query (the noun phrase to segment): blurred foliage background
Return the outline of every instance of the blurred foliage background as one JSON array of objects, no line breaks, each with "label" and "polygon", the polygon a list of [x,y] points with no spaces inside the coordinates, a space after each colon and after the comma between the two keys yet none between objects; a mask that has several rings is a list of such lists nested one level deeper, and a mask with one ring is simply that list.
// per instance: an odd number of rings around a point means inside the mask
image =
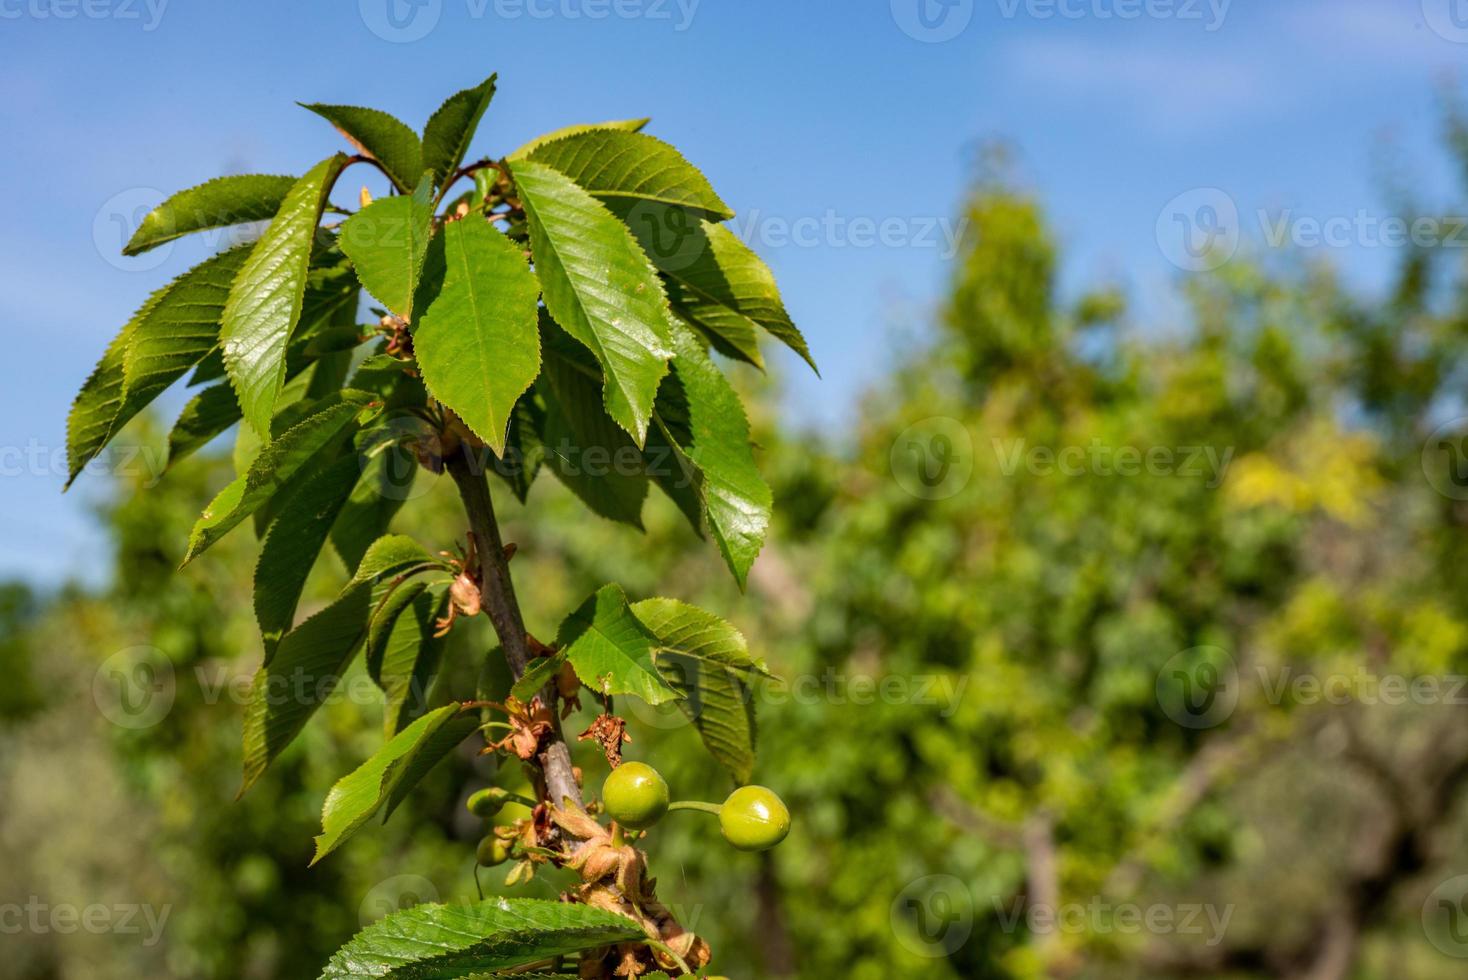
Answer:
[{"label": "blurred foliage background", "polygon": [[[1468,577],[1461,553],[1468,508],[1459,417],[1468,363],[1468,266],[1446,243],[1402,249],[1393,290],[1364,297],[1325,266],[1288,253],[1236,257],[1215,272],[1186,278],[1177,322],[1139,322],[1115,287],[1063,299],[1056,287],[1057,237],[1039,201],[992,159],[964,206],[968,231],[945,308],[843,431],[817,434],[780,428],[774,380],[744,374],[779,522],[743,596],[666,500],[650,501],[644,533],[592,519],[547,475],[523,508],[495,487],[530,628],[540,636],[601,583],[698,602],[736,622],[783,680],[759,690],[760,782],[778,788],[797,817],[790,840],[766,856],[733,853],[698,814],[672,816],[648,842],[662,898],[714,945],[716,969],[735,977],[1235,977],[1421,980],[1462,976],[1468,944],[1462,788],[1468,773]],[[524,780],[465,751],[428,778],[392,820],[307,869],[325,791],[380,744],[380,704],[350,695],[326,710],[250,794],[238,802],[240,689],[259,659],[250,588],[256,542],[241,530],[182,573],[176,571],[193,518],[233,471],[227,447],[168,474],[122,476],[99,516],[111,545],[111,586],[38,595],[17,583],[0,592],[0,908],[105,906],[107,928],[5,928],[0,977],[309,977],[360,926],[407,902],[473,898],[472,849],[483,829],[461,806],[473,789]],[[628,757],[655,762],[682,798],[720,799],[729,787],[678,714],[631,710]],[[421,473],[393,527],[437,550],[463,539],[463,521],[450,482]],[[491,637],[485,621],[455,628],[439,693],[472,691]],[[117,692],[136,680],[159,692],[167,710],[118,713]],[[331,554],[313,572],[318,606],[346,575]],[[1468,127],[1449,115],[1450,145],[1468,170]],[[563,883],[543,873],[521,891],[554,898]],[[143,420],[134,441],[161,445],[159,423]],[[582,743],[580,761],[600,781],[596,750]],[[503,891],[504,868],[483,874],[487,890]],[[1443,216],[1404,199],[1403,216]]]}]

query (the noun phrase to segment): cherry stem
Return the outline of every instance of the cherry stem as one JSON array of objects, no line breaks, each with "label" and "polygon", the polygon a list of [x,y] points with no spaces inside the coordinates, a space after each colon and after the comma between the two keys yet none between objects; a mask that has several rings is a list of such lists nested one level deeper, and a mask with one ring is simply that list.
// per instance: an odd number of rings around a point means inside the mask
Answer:
[{"label": "cherry stem", "polygon": [[670,803],[668,811],[681,810],[691,810],[705,812],[717,815],[722,811],[722,805],[696,801],[678,801]]},{"label": "cherry stem", "polygon": [[611,826],[611,846],[614,848],[622,848],[626,844],[624,831],[620,824],[614,822]]}]

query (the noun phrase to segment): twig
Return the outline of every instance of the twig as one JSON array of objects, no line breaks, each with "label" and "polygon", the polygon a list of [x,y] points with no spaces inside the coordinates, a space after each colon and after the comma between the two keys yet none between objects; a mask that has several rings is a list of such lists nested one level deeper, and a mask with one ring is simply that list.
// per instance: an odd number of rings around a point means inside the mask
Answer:
[{"label": "twig", "polygon": [[[517,681],[524,673],[531,658],[526,630],[516,596],[489,490],[482,468],[476,466],[471,449],[467,447],[445,459],[445,468],[456,484],[473,532],[480,543],[478,552],[482,604],[492,623],[514,677]],[[538,762],[545,784],[547,800],[559,807],[567,800],[579,807],[583,805],[581,790],[576,781],[569,750],[562,733],[556,708],[557,694],[552,681],[540,695],[550,711],[552,730],[544,739]]]}]

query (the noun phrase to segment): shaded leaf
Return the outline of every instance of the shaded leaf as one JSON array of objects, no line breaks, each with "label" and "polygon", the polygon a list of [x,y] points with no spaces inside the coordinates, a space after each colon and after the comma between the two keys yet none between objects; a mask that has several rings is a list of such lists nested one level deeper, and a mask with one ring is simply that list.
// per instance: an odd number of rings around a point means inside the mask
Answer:
[{"label": "shaded leaf", "polygon": [[434,561],[409,538],[389,537],[378,540],[367,552],[357,572],[337,600],[287,633],[256,675],[245,712],[243,743],[244,770],[241,794],[248,790],[332,693],[365,638],[372,611],[401,584],[402,576],[436,567]]},{"label": "shaded leaf", "polygon": [[706,332],[722,352],[758,363],[757,328],[770,333],[800,355],[818,374],[818,370],[805,340],[785,309],[774,275],[762,259],[728,228],[709,222],[687,208],[613,202],[611,208],[629,225],[644,251],[667,280],[668,295],[674,311]]},{"label": "shaded leaf", "polygon": [[521,677],[511,688],[510,696],[527,704],[557,675],[566,661],[565,652],[559,652],[553,656],[536,658]]},{"label": "shaded leaf", "polygon": [[169,434],[167,467],[171,467],[207,444],[241,420],[241,414],[233,390],[226,384],[214,384],[204,389],[187,403]]},{"label": "shaded leaf", "polygon": [[395,795],[405,794],[431,768],[477,728],[478,723],[475,714],[463,712],[459,704],[452,703],[425,715],[392,738],[360,767],[337,782],[327,796],[322,813],[322,833],[316,837],[316,852],[310,864],[319,862],[359,829]]},{"label": "shaded leaf", "polygon": [[295,177],[268,175],[231,175],[214,179],[172,195],[147,215],[122,250],[124,255],[135,255],[193,232],[270,219],[274,216],[296,181]]},{"label": "shaded leaf", "polygon": [[711,755],[728,770],[738,783],[747,783],[752,776],[755,759],[756,735],[752,674],[770,676],[763,663],[750,657],[744,637],[728,622],[711,613],[676,600],[659,598],[640,601],[630,606],[634,614],[657,639],[655,663],[665,680],[684,697],[677,705],[695,727]]},{"label": "shaded leaf", "polygon": [[254,580],[254,609],[268,656],[279,640],[292,626],[301,591],[337,516],[347,500],[361,472],[355,454],[347,454],[315,472],[283,502],[266,538],[256,565]]},{"label": "shaded leaf", "polygon": [[191,532],[189,548],[184,561],[185,565],[270,499],[285,482],[329,445],[342,438],[371,397],[363,393],[344,390],[340,401],[307,418],[283,433],[256,456],[246,471],[220,491],[201,516]]},{"label": "shaded leaf", "polygon": [[657,413],[658,426],[674,448],[698,470],[693,486],[703,504],[704,517],[711,532],[742,590],[749,570],[762,547],[771,518],[773,498],[754,461],[747,419],[738,395],[689,330],[681,325],[674,330],[675,359],[673,372],[658,394]]},{"label": "shaded leaf", "polygon": [[[437,635],[437,622],[447,611],[447,594],[435,594],[424,586],[398,590],[374,617],[369,627],[367,646],[368,671],[385,694],[384,727],[390,737],[424,712],[427,704],[428,689],[441,661],[446,637]],[[398,601],[405,592],[406,601]]]},{"label": "shaded leaf", "polygon": [[629,435],[608,416],[602,405],[600,374],[587,352],[552,324],[546,324],[544,373],[539,386],[546,408],[541,430],[545,465],[597,515],[642,528],[641,512],[647,493],[647,481],[642,464],[642,454]]}]

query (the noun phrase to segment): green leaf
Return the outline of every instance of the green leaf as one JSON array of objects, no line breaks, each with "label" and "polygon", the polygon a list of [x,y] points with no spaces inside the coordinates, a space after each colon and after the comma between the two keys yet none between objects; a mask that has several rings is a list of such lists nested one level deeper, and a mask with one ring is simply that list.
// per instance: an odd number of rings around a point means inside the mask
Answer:
[{"label": "green leaf", "polygon": [[447,595],[433,594],[423,583],[414,583],[414,587],[401,589],[373,616],[367,639],[367,662],[369,673],[385,694],[384,727],[390,737],[422,713],[427,704],[428,688],[438,668],[446,638],[437,634],[437,622],[447,610]]},{"label": "green leaf", "polygon": [[441,285],[427,289],[428,301],[413,329],[414,352],[426,387],[435,398],[453,410],[496,454],[503,454],[509,420],[516,403],[540,372],[540,344],[538,328],[539,286],[519,247],[485,221],[471,218],[448,223],[443,231],[443,274]]},{"label": "green leaf", "polygon": [[245,712],[243,744],[244,769],[241,796],[258,780],[272,760],[292,741],[319,706],[329,697],[364,640],[372,612],[396,589],[405,575],[434,568],[436,562],[410,539],[399,537],[380,538],[369,550],[357,572],[337,600],[287,633],[256,675]]},{"label": "green leaf", "polygon": [[325,118],[362,154],[380,163],[396,187],[405,194],[411,193],[423,172],[423,152],[418,136],[412,129],[392,115],[376,109],[351,106],[298,103],[305,108]]},{"label": "green leaf", "polygon": [[226,384],[215,384],[204,389],[187,403],[169,434],[167,468],[171,467],[207,444],[241,420],[241,414],[233,390]]},{"label": "green leaf", "polygon": [[172,195],[146,216],[123,249],[124,255],[136,255],[192,232],[269,219],[274,216],[296,181],[295,177],[267,175],[234,175],[217,178]]},{"label": "green leaf", "polygon": [[218,343],[221,318],[234,279],[250,254],[250,246],[240,246],[212,257],[175,280],[146,315],[136,320],[124,360],[124,386],[127,402],[137,408],[144,406],[203,359]]},{"label": "green leaf", "polygon": [[134,416],[213,349],[217,338],[220,318],[231,278],[250,250],[246,247],[215,255],[152,294],[117,335],[75,399],[68,421],[68,487],[81,471]]},{"label": "green leaf", "polygon": [[512,687],[510,692],[511,696],[522,702],[528,703],[549,683],[556,677],[567,658],[565,652],[559,652],[552,656],[535,659],[522,676]]},{"label": "green leaf", "polygon": [[194,526],[184,564],[190,561],[269,500],[287,480],[355,425],[355,418],[371,397],[363,393],[344,390],[340,401],[311,416],[284,432],[257,455],[246,471],[220,491]]},{"label": "green leaf", "polygon": [[533,254],[547,309],[558,324],[594,354],[606,373],[604,400],[609,414],[642,446],[659,382],[667,372],[672,322],[661,281],[625,226],[601,204],[558,171],[526,160],[513,166],[516,183],[527,214]]},{"label": "green leaf", "polygon": [[481,119],[495,93],[497,75],[492,75],[478,86],[461,91],[448,98],[430,118],[425,127],[422,141],[423,167],[433,173],[435,186],[442,187],[446,181],[459,167]]},{"label": "green leaf", "polygon": [[255,245],[233,285],[223,315],[220,334],[226,368],[247,422],[260,434],[266,434],[285,375],[286,350],[301,313],[317,223],[332,185],[348,160],[340,153],[315,166],[293,186],[266,232]]},{"label": "green leaf", "polygon": [[498,898],[474,905],[421,904],[390,915],[363,930],[333,956],[319,980],[445,980],[483,974],[643,937],[643,929],[629,918],[585,905],[534,900]]},{"label": "green leaf", "polygon": [[389,449],[366,460],[361,477],[330,532],[332,544],[346,568],[355,569],[361,562],[370,545],[387,533],[392,519],[411,495],[411,482],[419,469],[416,460],[408,460],[395,450]]},{"label": "green leaf", "polygon": [[670,145],[646,134],[608,129],[598,129],[575,134],[541,145],[530,154],[528,159],[554,168],[599,199],[673,205],[696,210],[717,222],[733,218],[733,213],[714,191],[703,174]]},{"label": "green leaf", "polygon": [[302,589],[335,520],[360,476],[359,460],[350,452],[315,472],[284,501],[270,529],[256,565],[254,580],[254,609],[268,655],[292,624]]},{"label": "green leaf", "polygon": [[660,431],[698,473],[694,483],[710,531],[742,590],[750,568],[762,547],[771,519],[773,496],[755,464],[747,419],[738,395],[689,330],[680,325],[674,330],[674,344],[677,351],[672,374],[659,392],[656,415]]},{"label": "green leaf", "polygon": [[552,323],[546,323],[544,333],[545,360],[544,373],[539,386],[546,408],[540,431],[546,466],[596,514],[642,529],[641,513],[648,489],[642,454],[629,435],[608,416],[602,405],[600,373],[588,353]]},{"label": "green leaf", "polygon": [[545,459],[546,452],[543,442],[545,408],[537,402],[534,388],[518,401],[511,416],[504,453],[489,460],[487,469],[503,481],[523,505],[527,501],[529,491]]},{"label": "green leaf", "polygon": [[677,699],[681,695],[661,677],[652,659],[656,639],[632,612],[621,587],[608,584],[599,590],[562,622],[556,644],[570,662],[584,684],[605,695],[636,695],[653,706]]},{"label": "green leaf", "polygon": [[528,157],[537,149],[546,144],[570,136],[591,131],[608,129],[635,132],[642,130],[651,120],[647,117],[637,119],[615,120],[589,124],[577,124],[561,128],[539,136],[526,143],[509,155],[508,160],[514,161]]},{"label": "green leaf", "polygon": [[742,785],[750,781],[755,761],[756,730],[751,675],[771,676],[763,663],[750,657],[744,637],[731,624],[712,613],[673,599],[654,598],[631,605],[633,613],[656,638],[655,664],[669,685],[685,697],[677,705],[695,727],[711,755]]},{"label": "green leaf", "polygon": [[404,793],[420,780],[427,771],[474,731],[478,724],[476,714],[463,712],[460,704],[452,703],[425,715],[396,735],[357,769],[337,782],[327,796],[322,813],[322,834],[316,837],[316,852],[310,864],[319,862],[359,829],[388,802],[391,796]]},{"label": "green leaf", "polygon": [[728,228],[708,222],[694,212],[684,208],[614,202],[611,209],[629,225],[647,255],[667,279],[668,296],[675,312],[708,334],[721,352],[759,364],[756,332],[759,327],[787,345],[819,373],[805,339],[791,319],[783,303],[775,277],[763,260]]},{"label": "green leaf", "polygon": [[346,220],[341,228],[340,247],[352,261],[363,286],[387,308],[405,318],[412,318],[414,296],[432,232],[433,213],[427,176],[414,194],[379,198]]}]

